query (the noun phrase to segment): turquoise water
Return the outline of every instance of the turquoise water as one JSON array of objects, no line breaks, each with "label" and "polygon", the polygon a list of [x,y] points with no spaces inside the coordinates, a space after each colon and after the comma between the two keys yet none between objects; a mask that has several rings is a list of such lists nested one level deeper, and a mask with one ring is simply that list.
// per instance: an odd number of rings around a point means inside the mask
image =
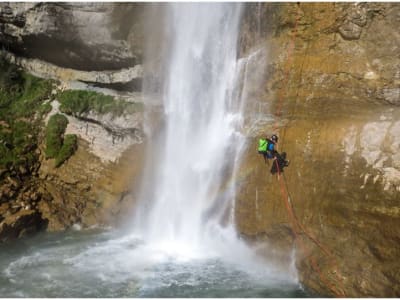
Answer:
[{"label": "turquoise water", "polygon": [[0,246],[0,296],[5,297],[80,297],[147,297],[178,298],[205,297],[250,298],[283,297],[287,298],[312,296],[297,283],[281,274],[276,274],[266,269],[249,270],[219,257],[174,257],[168,252],[150,250],[140,239],[130,236],[119,236],[113,231],[92,230],[88,231],[74,231],[54,234],[44,233],[33,237],[5,243]]}]

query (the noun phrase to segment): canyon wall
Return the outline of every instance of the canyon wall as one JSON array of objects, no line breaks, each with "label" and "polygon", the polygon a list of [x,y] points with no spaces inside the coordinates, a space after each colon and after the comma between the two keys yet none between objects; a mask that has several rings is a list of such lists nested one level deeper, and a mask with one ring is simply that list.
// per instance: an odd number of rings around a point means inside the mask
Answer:
[{"label": "canyon wall", "polygon": [[0,7],[0,20],[1,24],[0,43],[9,51],[28,58],[37,58],[63,67],[67,67],[79,70],[107,70],[124,68],[136,65],[142,61],[143,51],[143,28],[142,30],[144,4],[138,3],[123,4],[119,3],[70,3],[66,2],[52,3],[40,2],[23,3],[3,2]]},{"label": "canyon wall", "polygon": [[[29,117],[21,120],[37,133],[32,138],[33,163],[21,165],[18,160],[0,164],[0,241],[25,235],[44,228],[51,231],[119,223],[125,211],[134,201],[130,195],[143,160],[144,130],[143,126],[144,106],[155,107],[147,104],[141,93],[143,73],[143,26],[145,11],[142,3],[12,3],[2,2],[0,6],[0,27],[1,59],[16,65],[23,71],[41,78],[53,85],[43,95],[32,100],[49,110],[44,116],[30,110],[23,95],[16,93],[5,97],[15,97],[14,102],[26,107]],[[55,167],[54,160],[46,158],[46,130],[49,119],[56,114],[64,115],[69,122],[64,135],[75,135],[79,138],[76,152],[59,167]],[[60,111],[61,95],[67,91],[76,91],[76,97],[84,97],[89,106],[81,113],[82,107],[76,106],[77,111]],[[98,105],[84,95],[84,91],[96,93],[90,97],[105,95],[113,100],[100,110],[91,105]],[[16,130],[12,119],[1,121],[1,134]],[[24,79],[22,85],[34,86]],[[16,113],[19,119],[18,111],[9,109],[10,113]],[[124,112],[120,111],[122,107],[130,108]],[[22,159],[29,154],[24,152]]]},{"label": "canyon wall", "polygon": [[[355,297],[398,297],[400,293],[399,263],[400,185],[400,106],[399,57],[400,37],[398,32],[400,9],[399,4],[367,3],[309,3],[261,4],[255,3],[248,5],[242,39],[242,55],[245,56],[260,48],[267,48],[268,56],[264,84],[249,101],[253,108],[248,117],[257,120],[256,126],[249,131],[249,148],[243,161],[237,204],[238,229],[245,235],[284,247],[295,245],[297,249],[297,262],[302,283],[324,295]],[[258,138],[276,132],[280,137],[278,150],[287,152],[290,163],[280,180],[269,172],[272,162],[265,164],[263,159],[256,151]],[[276,243],[276,238],[287,243]]]}]

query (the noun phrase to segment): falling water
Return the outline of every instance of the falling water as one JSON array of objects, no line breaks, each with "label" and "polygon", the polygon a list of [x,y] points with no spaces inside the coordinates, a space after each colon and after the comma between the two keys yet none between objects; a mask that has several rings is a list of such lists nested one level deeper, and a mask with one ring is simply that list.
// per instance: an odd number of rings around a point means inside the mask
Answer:
[{"label": "falling water", "polygon": [[231,200],[226,194],[222,197],[223,193],[229,193],[229,189],[224,191],[222,187],[227,178],[232,177],[237,153],[243,143],[243,138],[235,128],[241,118],[238,101],[239,97],[235,97],[236,51],[240,13],[240,5],[222,4],[170,4],[167,11],[171,34],[170,46],[166,73],[164,78],[163,93],[165,124],[165,130],[152,147],[157,147],[158,161],[150,178],[151,185],[146,185],[142,197],[147,204],[152,201],[150,210],[146,205],[147,212],[140,211],[146,215],[143,234],[149,242],[163,241],[170,244],[190,245],[194,247],[200,246],[208,235],[213,235],[224,214],[232,225]]}]

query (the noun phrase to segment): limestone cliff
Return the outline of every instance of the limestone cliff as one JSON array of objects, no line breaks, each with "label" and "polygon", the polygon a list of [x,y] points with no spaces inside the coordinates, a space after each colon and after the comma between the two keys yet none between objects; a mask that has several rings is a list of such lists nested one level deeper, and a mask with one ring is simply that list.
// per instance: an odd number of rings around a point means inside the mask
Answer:
[{"label": "limestone cliff", "polygon": [[[294,242],[296,235],[297,264],[303,283],[323,294],[338,296],[341,289],[347,297],[398,297],[400,293],[399,260],[400,184],[400,106],[399,57],[400,37],[398,33],[400,6],[395,3],[303,3],[267,4],[249,4],[245,13],[242,40],[242,56],[246,56],[258,49],[267,49],[268,56],[264,84],[248,104],[259,109],[249,112],[249,119],[258,120],[248,134],[253,138],[243,163],[237,207],[238,227],[243,234],[271,242],[282,236]],[[270,165],[265,165],[262,158],[256,154],[256,139],[272,132],[276,126],[280,137],[279,150],[287,152],[292,165],[284,171],[285,188],[281,191],[281,181],[269,173]],[[304,227],[300,230],[294,226],[285,205],[286,187],[296,217]],[[332,254],[328,254],[306,235],[304,229]]]},{"label": "limestone cliff", "polygon": [[[141,95],[143,38],[143,18],[145,11],[143,4],[133,3],[121,4],[113,3],[12,3],[2,2],[0,6],[0,29],[1,57],[26,72],[53,82],[53,89],[47,90],[44,97],[33,96],[34,105],[29,105],[25,108],[30,118],[23,121],[35,129],[30,141],[32,147],[26,150],[34,154],[30,162],[20,166],[10,162],[0,165],[0,241],[40,230],[62,230],[73,226],[82,227],[114,223],[121,217],[121,212],[134,201],[126,201],[126,196],[134,186],[135,178],[141,166],[144,136],[143,125],[143,106],[145,101]],[[45,133],[49,118],[56,113],[64,114],[69,119],[65,134],[78,136],[77,152],[59,167],[55,167],[54,160],[45,157]],[[98,97],[102,94],[115,99],[99,112],[88,101],[84,112],[78,103],[78,110],[60,111],[60,96],[67,91],[77,91],[69,98],[80,97],[80,90],[97,92],[92,98]],[[15,129],[14,121],[1,120],[0,129],[2,137]],[[6,95],[16,103],[26,101],[17,93]],[[45,108],[44,113],[34,119],[36,105]],[[1,108],[5,113],[13,106],[8,103]],[[21,82],[15,82],[16,89],[21,89]],[[16,147],[11,143],[7,147]]]},{"label": "limestone cliff", "polygon": [[141,27],[143,23],[143,11],[144,5],[140,3],[66,3],[53,3],[37,2],[25,3],[1,2],[0,7],[0,43],[8,50],[24,57],[41,59],[59,66],[82,70],[100,70],[124,68],[136,65],[142,61],[143,32]]},{"label": "limestone cliff", "polygon": [[[33,77],[17,71],[13,76],[21,76],[22,84],[17,79],[10,88],[16,92],[5,92],[3,80],[1,86],[0,161],[0,240],[6,240],[44,229],[51,231],[68,229],[73,226],[84,227],[114,223],[121,217],[120,211],[133,202],[126,202],[125,196],[133,187],[142,161],[141,157],[143,150],[143,104],[136,102],[137,98],[127,94],[118,96],[118,92],[109,91],[113,96],[82,90],[69,90],[68,82],[54,82]],[[60,164],[57,160],[47,156],[49,145],[48,129],[52,119],[55,115],[64,117],[66,128],[61,137],[77,136],[77,151]],[[1,79],[5,73],[1,68]],[[85,84],[78,88],[88,88]]]}]

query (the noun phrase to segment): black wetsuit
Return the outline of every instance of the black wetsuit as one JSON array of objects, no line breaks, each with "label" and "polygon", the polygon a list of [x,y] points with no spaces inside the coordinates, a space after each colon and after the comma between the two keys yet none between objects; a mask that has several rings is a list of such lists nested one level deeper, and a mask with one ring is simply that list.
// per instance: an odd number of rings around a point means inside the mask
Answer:
[{"label": "black wetsuit", "polygon": [[286,159],[286,152],[282,152],[282,154],[279,154],[275,149],[273,153],[273,154],[276,159],[273,160],[271,170],[270,169],[271,174],[282,173],[284,168],[284,167],[288,166],[288,163]]}]

